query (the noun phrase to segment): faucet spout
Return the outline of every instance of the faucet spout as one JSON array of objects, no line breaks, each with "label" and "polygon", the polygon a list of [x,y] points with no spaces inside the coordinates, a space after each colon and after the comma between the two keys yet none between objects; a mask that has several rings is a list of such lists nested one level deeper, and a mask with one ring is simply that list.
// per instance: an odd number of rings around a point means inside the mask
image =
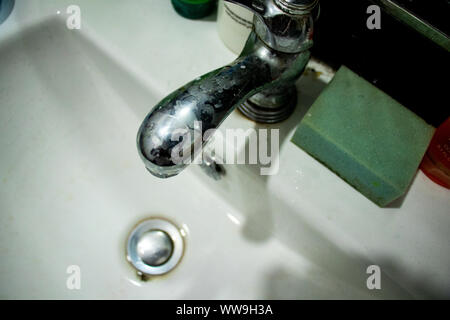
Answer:
[{"label": "faucet spout", "polygon": [[[165,178],[177,175],[189,164],[200,151],[202,146],[208,142],[210,129],[216,129],[238,105],[243,113],[254,120],[262,122],[274,122],[283,120],[289,116],[296,103],[295,81],[303,72],[310,57],[309,45],[297,46],[300,50],[293,52],[285,52],[277,50],[267,44],[257,31],[257,19],[254,20],[255,26],[240,56],[230,64],[206,74],[196,79],[175,91],[159,102],[145,118],[137,134],[137,145],[139,153],[148,171],[157,177]],[[304,22],[303,31],[311,34],[312,23],[308,17],[300,16],[299,20]],[[311,42],[308,36],[304,42]],[[267,37],[267,29],[263,35]]]}]

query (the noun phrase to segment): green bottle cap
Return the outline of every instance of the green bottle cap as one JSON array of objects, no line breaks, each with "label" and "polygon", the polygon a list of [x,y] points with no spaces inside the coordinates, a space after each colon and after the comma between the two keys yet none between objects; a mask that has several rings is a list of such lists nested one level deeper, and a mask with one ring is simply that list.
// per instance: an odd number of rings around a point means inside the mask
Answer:
[{"label": "green bottle cap", "polygon": [[215,0],[171,0],[173,6],[177,12],[179,14],[184,17],[191,19],[199,19],[204,17],[210,14],[213,10],[215,6]]}]

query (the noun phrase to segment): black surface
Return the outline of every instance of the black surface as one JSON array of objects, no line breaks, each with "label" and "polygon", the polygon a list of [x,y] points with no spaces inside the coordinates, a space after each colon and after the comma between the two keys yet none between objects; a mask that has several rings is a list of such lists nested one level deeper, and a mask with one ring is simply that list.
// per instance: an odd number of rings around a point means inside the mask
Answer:
[{"label": "black surface", "polygon": [[424,20],[428,22],[438,29],[442,31],[448,35],[450,34],[450,1],[448,0],[392,0],[396,3],[411,12],[415,15]]},{"label": "black surface", "polygon": [[386,13],[381,13],[381,30],[369,30],[366,25],[369,16],[366,12],[371,2],[367,0],[348,0],[344,1],[328,0],[321,0],[321,16],[316,26],[315,43],[313,50],[313,55],[327,62],[336,68],[344,64],[388,94],[431,124],[437,126],[450,116],[450,104],[448,100],[449,86],[449,53],[444,49]]}]

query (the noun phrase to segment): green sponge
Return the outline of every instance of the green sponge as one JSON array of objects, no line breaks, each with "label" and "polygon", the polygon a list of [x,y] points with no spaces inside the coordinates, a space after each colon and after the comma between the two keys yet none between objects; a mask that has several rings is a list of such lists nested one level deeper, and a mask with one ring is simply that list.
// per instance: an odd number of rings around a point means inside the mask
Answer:
[{"label": "green sponge", "polygon": [[390,97],[354,73],[343,65],[331,82],[320,95],[301,122],[294,135],[292,141],[332,170],[368,198],[381,207],[385,206],[405,193],[411,182],[434,133],[434,128]]}]

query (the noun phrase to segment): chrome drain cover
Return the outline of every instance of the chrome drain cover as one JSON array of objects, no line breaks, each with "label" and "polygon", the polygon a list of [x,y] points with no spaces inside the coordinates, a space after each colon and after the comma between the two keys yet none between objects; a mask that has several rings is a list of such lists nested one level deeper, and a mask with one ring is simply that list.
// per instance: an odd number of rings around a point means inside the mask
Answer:
[{"label": "chrome drain cover", "polygon": [[159,219],[150,219],[142,222],[133,229],[128,239],[127,248],[127,258],[137,271],[146,275],[161,275],[166,273],[173,269],[178,263],[183,255],[184,247],[184,243],[183,238],[178,228],[167,220]]}]

